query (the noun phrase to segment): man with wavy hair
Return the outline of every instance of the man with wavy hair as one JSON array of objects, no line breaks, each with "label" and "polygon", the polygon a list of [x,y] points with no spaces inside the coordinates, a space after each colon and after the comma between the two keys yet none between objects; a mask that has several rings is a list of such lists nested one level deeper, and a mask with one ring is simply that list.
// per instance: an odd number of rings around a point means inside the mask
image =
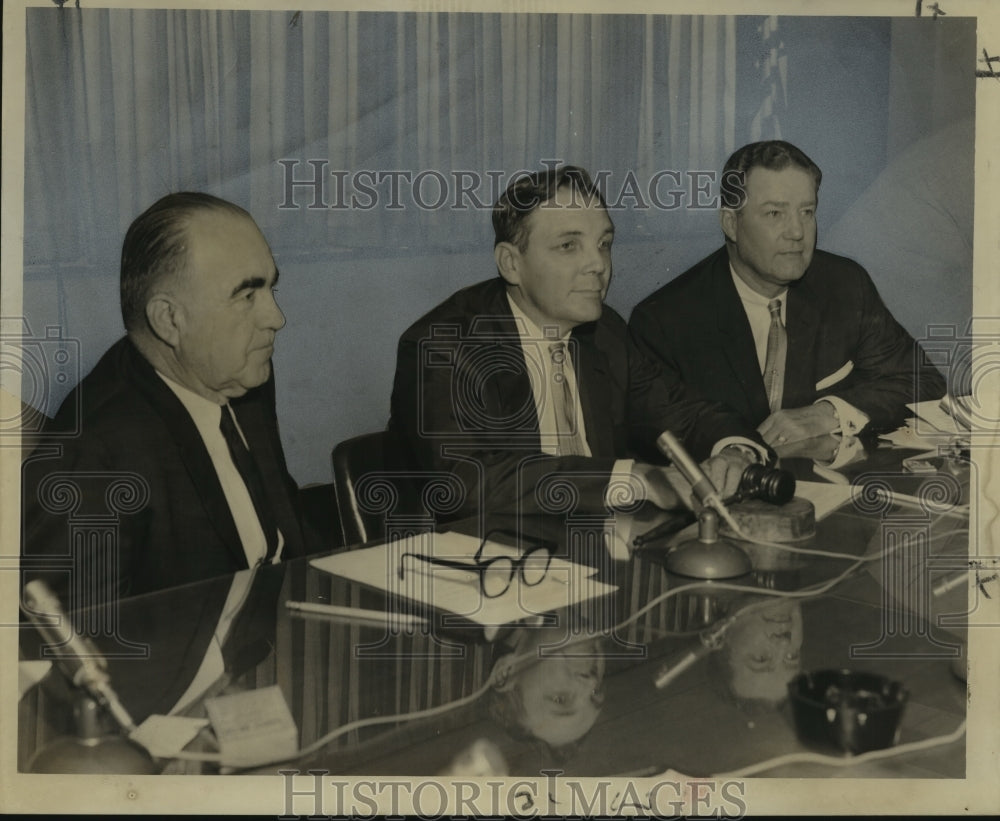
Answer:
[{"label": "man with wavy hair", "polygon": [[645,499],[666,510],[683,504],[672,473],[639,458],[656,453],[656,438],[667,429],[684,441],[720,491],[734,490],[744,467],[760,453],[738,438],[756,435],[739,417],[721,405],[690,398],[679,381],[665,379],[658,368],[630,342],[624,320],[604,302],[611,278],[614,228],[601,193],[581,167],[563,166],[516,178],[493,207],[494,257],[500,275],[460,290],[413,324],[399,340],[390,427],[400,434],[420,469],[449,472],[463,481],[467,500],[456,514],[495,513],[527,514],[556,509],[555,487],[570,488],[576,510],[600,511],[616,507],[617,497]]}]

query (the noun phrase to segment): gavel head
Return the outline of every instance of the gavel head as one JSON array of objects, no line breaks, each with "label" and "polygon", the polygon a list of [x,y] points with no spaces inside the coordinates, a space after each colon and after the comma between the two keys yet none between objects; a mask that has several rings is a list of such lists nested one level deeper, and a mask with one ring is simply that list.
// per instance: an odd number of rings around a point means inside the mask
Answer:
[{"label": "gavel head", "polygon": [[774,504],[785,504],[795,496],[796,482],[794,475],[789,472],[759,464],[752,464],[745,469],[741,477],[736,496],[741,500],[752,499],[759,499]]}]

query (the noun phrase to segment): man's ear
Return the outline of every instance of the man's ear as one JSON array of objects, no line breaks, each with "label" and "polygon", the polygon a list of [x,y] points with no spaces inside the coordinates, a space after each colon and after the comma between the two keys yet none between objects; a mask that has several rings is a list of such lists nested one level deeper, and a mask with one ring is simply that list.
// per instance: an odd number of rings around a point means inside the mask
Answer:
[{"label": "man's ear", "polygon": [[499,273],[508,285],[520,285],[520,252],[515,245],[509,242],[501,242],[494,247],[494,256]]},{"label": "man's ear", "polygon": [[725,236],[728,241],[735,243],[737,236],[737,228],[738,216],[736,211],[726,208],[721,208],[719,214],[721,227]]},{"label": "man's ear", "polygon": [[153,333],[163,342],[173,348],[177,346],[180,334],[179,323],[179,307],[169,295],[162,293],[155,293],[146,304],[145,312],[148,324]]}]

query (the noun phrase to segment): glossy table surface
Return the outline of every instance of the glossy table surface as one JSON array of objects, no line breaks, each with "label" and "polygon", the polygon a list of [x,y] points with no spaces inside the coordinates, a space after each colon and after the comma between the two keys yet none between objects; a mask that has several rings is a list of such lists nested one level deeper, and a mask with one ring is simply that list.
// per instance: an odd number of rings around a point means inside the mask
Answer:
[{"label": "glossy table surface", "polygon": [[[901,460],[918,452],[873,443],[836,474],[815,470],[812,458],[786,456],[781,463],[801,480],[855,484],[854,497],[816,523],[815,534],[791,544],[798,552],[737,541],[752,559],[753,571],[735,580],[699,582],[666,571],[668,549],[691,533],[656,540],[618,562],[602,547],[614,532],[626,540],[662,519],[644,509],[608,520],[569,516],[518,521],[524,544],[543,538],[556,545],[555,555],[591,564],[617,592],[503,628],[490,641],[476,623],[386,600],[385,594],[295,560],[256,572],[248,592],[226,606],[232,579],[224,578],[119,602],[117,636],[94,638],[107,657],[114,687],[136,721],[174,707],[202,662],[221,613],[236,614],[228,639],[221,644],[229,673],[207,695],[278,685],[299,730],[299,755],[241,771],[258,773],[315,769],[344,774],[427,776],[454,774],[533,776],[553,768],[570,775],[647,775],[673,770],[695,777],[748,772],[759,776],[964,777],[965,739],[882,758],[845,759],[844,751],[798,736],[786,684],[801,671],[840,669],[875,673],[901,684],[909,693],[897,734],[900,746],[945,735],[959,729],[966,712],[964,624],[978,590],[957,583],[940,596],[933,591],[961,573],[969,550],[969,463],[959,458],[941,460],[938,473],[914,474],[900,470]],[[19,734],[22,762],[53,733],[67,730],[66,690],[54,672],[34,696],[22,700]],[[285,602],[332,603],[371,610],[418,612],[427,624],[384,624],[292,611]],[[157,761],[168,772],[217,772],[217,763]],[[809,750],[848,761],[847,768],[794,756]],[[37,639],[23,630],[22,658],[37,656]],[[212,752],[212,739],[203,735],[189,749]],[[455,528],[479,536],[480,523],[463,521]],[[890,503],[876,486],[906,495]],[[203,697],[184,712],[203,716]],[[669,669],[677,673],[660,688],[655,683]]]}]

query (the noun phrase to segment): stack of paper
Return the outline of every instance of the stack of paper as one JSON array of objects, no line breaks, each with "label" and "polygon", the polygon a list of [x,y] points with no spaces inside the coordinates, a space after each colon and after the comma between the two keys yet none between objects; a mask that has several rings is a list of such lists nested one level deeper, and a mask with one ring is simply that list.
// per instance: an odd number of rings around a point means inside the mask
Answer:
[{"label": "stack of paper", "polygon": [[912,422],[915,433],[921,436],[932,436],[939,434],[954,436],[959,435],[968,435],[971,429],[972,419],[970,401],[969,397],[953,397],[947,394],[942,400],[931,400],[907,404],[907,407],[918,417]]},{"label": "stack of paper", "polygon": [[[420,602],[464,617],[484,626],[499,626],[550,612],[592,598],[613,592],[618,588],[594,579],[597,570],[553,556],[544,580],[533,586],[524,585],[517,572],[508,590],[501,596],[492,599],[483,595],[478,573],[438,566],[410,558],[404,561],[403,553],[414,553],[471,564],[482,543],[480,539],[456,533],[429,532],[363,549],[348,551],[312,560],[312,565],[323,571],[374,587],[393,595]],[[516,559],[518,550],[499,543],[489,542],[483,552],[484,556],[508,555]]]}]

